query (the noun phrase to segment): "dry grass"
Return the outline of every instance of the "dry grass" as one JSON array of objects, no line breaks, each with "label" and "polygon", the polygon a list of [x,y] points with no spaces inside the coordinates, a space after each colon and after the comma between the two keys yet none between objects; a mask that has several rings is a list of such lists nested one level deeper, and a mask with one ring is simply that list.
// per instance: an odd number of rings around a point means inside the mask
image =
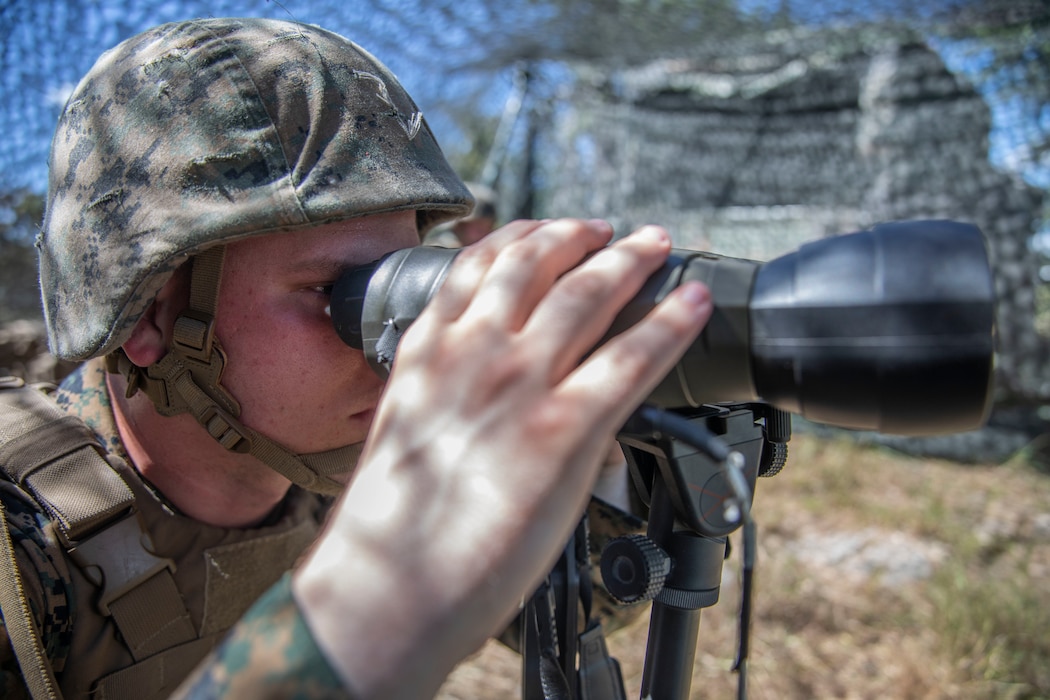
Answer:
[{"label": "dry grass", "polygon": [[[1050,698],[1050,478],[1017,459],[1006,465],[979,467],[903,457],[887,451],[801,435],[793,438],[790,464],[780,476],[759,482],[754,509],[760,532],[748,695],[755,700],[790,698]],[[735,698],[737,678],[730,670],[735,652],[739,598],[737,555],[726,562],[720,603],[703,612],[694,670],[692,698]],[[493,642],[455,671],[440,693],[441,700],[519,697],[519,658]],[[649,621],[646,615],[609,639],[610,649],[622,665],[629,696],[637,699]]]}]

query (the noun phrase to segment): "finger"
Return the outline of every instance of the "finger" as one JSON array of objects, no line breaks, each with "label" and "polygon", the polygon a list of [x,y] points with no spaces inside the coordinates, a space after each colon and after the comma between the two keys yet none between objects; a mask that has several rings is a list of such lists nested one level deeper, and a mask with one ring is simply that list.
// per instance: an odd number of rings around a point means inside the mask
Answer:
[{"label": "finger", "polygon": [[498,229],[474,244],[466,247],[457,255],[446,279],[427,307],[432,316],[447,320],[458,318],[470,302],[482,280],[500,251],[509,244],[530,233],[544,224],[542,220],[516,220]]},{"label": "finger", "polygon": [[655,271],[665,262],[670,249],[670,240],[665,230],[654,226],[647,226],[594,255],[583,264],[563,276],[529,320],[523,332],[534,337],[538,347],[545,347],[552,359],[550,382],[555,383],[568,374],[585,354],[591,350],[607,332],[615,317]]},{"label": "finger", "polygon": [[537,305],[549,292],[558,279],[581,263],[588,255],[606,246],[613,235],[611,226],[603,221],[588,221],[565,219],[550,222],[507,244],[492,263],[465,314],[490,320],[492,327],[502,330],[517,331],[523,327]]},{"label": "finger", "polygon": [[639,323],[604,344],[565,379],[559,390],[560,395],[584,406],[610,406],[612,410],[607,430],[616,431],[637,406],[644,402],[661,380],[666,376],[697,337],[714,310],[709,289],[700,282],[687,282],[675,289]]}]

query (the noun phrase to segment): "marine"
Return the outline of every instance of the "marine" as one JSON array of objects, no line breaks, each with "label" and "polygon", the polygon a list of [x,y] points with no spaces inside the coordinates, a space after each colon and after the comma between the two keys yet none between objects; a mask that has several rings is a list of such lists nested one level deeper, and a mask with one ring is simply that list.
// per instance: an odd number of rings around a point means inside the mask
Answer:
[{"label": "marine", "polygon": [[[419,242],[429,229],[470,213],[473,197],[446,161],[420,110],[389,71],[360,46],[318,27],[280,20],[195,19],[156,27],[107,51],[80,82],[63,111],[52,145],[47,210],[38,242],[42,296],[51,350],[59,358],[85,362],[51,398],[12,381],[0,393],[0,498],[9,543],[5,555],[3,688],[13,697],[323,696],[426,697],[465,655],[504,628],[549,568],[588,503],[616,429],[687,346],[711,312],[703,285],[684,285],[634,330],[590,353],[614,316],[671,250],[666,231],[648,226],[612,245],[612,227],[593,220],[514,221],[463,251],[438,295],[403,338],[389,384],[372,372],[361,352],[341,343],[326,312],[332,283],[343,271]],[[612,367],[627,381],[608,385]]]}]

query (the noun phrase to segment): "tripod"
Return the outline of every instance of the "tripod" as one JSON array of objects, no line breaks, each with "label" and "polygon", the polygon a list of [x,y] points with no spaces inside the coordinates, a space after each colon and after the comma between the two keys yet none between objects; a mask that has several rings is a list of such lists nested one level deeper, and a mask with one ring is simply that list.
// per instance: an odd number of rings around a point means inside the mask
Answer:
[{"label": "tripod", "polygon": [[[748,516],[757,475],[772,476],[784,466],[791,416],[763,403],[709,405],[671,413],[649,409],[636,413],[617,437],[626,457],[634,489],[649,509],[647,533],[613,539],[602,554],[602,579],[611,595],[625,603],[653,600],[640,696],[660,700],[687,700],[689,693],[702,609],[717,604],[728,535],[743,525],[746,538],[754,539],[753,524]],[[569,586],[556,583],[544,590],[543,614],[551,614],[551,607],[568,610],[574,626],[551,622],[558,631],[560,663],[568,684],[558,697],[577,698],[575,621],[578,578],[579,564],[579,530],[564,554],[552,582],[573,581]],[[745,570],[740,645],[735,668],[740,674],[739,696],[745,695],[753,547],[745,540],[744,559]],[[525,661],[524,700],[547,697],[537,676],[537,664]],[[581,696],[581,700],[602,700],[623,696],[610,683],[595,694]],[[527,657],[530,645],[522,644]]]}]

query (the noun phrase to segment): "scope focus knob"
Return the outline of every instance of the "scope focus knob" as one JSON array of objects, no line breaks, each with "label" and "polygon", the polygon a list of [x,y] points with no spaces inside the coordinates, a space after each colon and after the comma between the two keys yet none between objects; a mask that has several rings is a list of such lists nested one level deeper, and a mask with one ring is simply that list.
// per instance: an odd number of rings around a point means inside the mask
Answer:
[{"label": "scope focus knob", "polygon": [[783,468],[786,464],[788,455],[788,445],[784,443],[769,442],[766,446],[768,449],[764,450],[762,456],[759,467],[758,477],[773,477],[780,473]]},{"label": "scope focus knob", "polygon": [[619,602],[627,604],[652,600],[660,593],[671,571],[672,561],[669,555],[644,535],[633,534],[611,539],[604,549],[601,558],[601,568],[602,580],[609,593]]}]

